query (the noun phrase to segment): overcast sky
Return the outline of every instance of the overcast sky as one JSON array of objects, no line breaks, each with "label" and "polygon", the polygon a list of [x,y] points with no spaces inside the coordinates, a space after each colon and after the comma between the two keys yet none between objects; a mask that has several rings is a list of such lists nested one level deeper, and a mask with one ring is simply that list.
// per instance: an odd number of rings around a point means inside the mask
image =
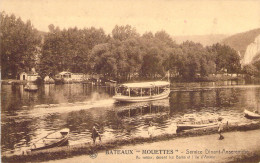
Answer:
[{"label": "overcast sky", "polygon": [[87,28],[93,26],[98,28],[102,27],[106,33],[111,33],[111,32],[115,25],[124,25],[128,24],[135,28],[141,34],[147,31],[152,31],[153,33],[160,30],[164,30],[171,35],[192,35],[215,34],[232,34],[242,32],[260,27],[260,0],[179,0],[0,0],[0,9],[8,14],[14,13],[15,15],[20,17],[25,21],[30,19],[33,25],[39,30],[44,31],[48,31],[48,25],[53,24],[60,27],[61,29],[70,27]]}]

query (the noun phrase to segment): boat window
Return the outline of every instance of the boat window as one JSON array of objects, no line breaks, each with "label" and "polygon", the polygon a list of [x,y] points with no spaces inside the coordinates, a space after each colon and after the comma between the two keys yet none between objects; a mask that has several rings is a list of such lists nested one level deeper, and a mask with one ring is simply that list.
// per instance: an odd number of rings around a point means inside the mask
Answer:
[{"label": "boat window", "polygon": [[165,88],[166,87],[159,87],[159,92],[160,94],[164,92]]},{"label": "boat window", "polygon": [[155,95],[158,94],[158,87],[155,87],[151,88],[151,95]]},{"label": "boat window", "polygon": [[150,96],[150,88],[142,88],[142,96]]},{"label": "boat window", "polygon": [[124,87],[118,87],[116,91],[117,93],[121,93],[121,95],[129,96],[128,88]]},{"label": "boat window", "polygon": [[130,96],[133,97],[141,96],[141,88],[131,88],[130,91]]}]

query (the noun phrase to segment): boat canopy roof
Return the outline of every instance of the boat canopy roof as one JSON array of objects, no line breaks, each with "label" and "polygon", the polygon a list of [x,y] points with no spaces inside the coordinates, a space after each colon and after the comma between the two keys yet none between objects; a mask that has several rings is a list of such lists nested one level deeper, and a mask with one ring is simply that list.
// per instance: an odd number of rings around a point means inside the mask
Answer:
[{"label": "boat canopy roof", "polygon": [[120,86],[131,88],[151,88],[156,86],[159,87],[170,85],[170,83],[165,81],[156,81],[154,82],[145,82],[133,83],[129,83],[121,84]]}]

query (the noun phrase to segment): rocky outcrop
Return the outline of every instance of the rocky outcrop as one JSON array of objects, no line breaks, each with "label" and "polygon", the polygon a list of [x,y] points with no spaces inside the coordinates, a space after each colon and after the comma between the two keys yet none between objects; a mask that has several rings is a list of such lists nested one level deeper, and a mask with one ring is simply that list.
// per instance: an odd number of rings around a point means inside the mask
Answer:
[{"label": "rocky outcrop", "polygon": [[242,64],[249,64],[253,62],[254,60],[258,58],[257,56],[260,52],[260,35],[258,35],[255,39],[255,41],[248,45],[246,49],[246,51],[244,57],[242,61]]},{"label": "rocky outcrop", "polygon": [[223,44],[227,45],[240,52],[241,59],[243,59],[248,46],[249,45],[255,41],[256,37],[260,35],[260,28],[256,28],[258,29],[255,29],[241,33],[236,34],[226,38],[222,41],[222,45]]}]

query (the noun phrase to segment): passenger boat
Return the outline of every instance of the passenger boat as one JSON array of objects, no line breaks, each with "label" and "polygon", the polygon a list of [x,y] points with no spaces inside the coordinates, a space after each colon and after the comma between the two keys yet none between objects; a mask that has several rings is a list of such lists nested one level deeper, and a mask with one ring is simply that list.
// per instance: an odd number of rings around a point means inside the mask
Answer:
[{"label": "passenger boat", "polygon": [[197,120],[193,115],[185,115],[182,120],[181,119],[178,123],[177,121],[177,132],[190,129],[196,128],[200,128],[216,126],[218,125],[218,120],[214,118],[206,118]]},{"label": "passenger boat", "polygon": [[245,117],[249,118],[250,119],[255,119],[260,118],[260,114],[256,111],[257,112],[252,112],[245,109],[244,111]]},{"label": "passenger boat", "polygon": [[170,82],[162,81],[156,81],[154,82],[148,82],[132,83],[128,83],[119,85],[116,89],[116,93],[113,97],[116,101],[123,102],[140,102],[156,100],[163,99],[168,97],[170,93]]},{"label": "passenger boat", "polygon": [[66,145],[68,144],[69,132],[71,131],[67,128],[64,128],[64,129],[51,133],[44,137],[40,139],[33,143],[32,142],[31,149],[29,150],[33,151],[46,149]]}]

